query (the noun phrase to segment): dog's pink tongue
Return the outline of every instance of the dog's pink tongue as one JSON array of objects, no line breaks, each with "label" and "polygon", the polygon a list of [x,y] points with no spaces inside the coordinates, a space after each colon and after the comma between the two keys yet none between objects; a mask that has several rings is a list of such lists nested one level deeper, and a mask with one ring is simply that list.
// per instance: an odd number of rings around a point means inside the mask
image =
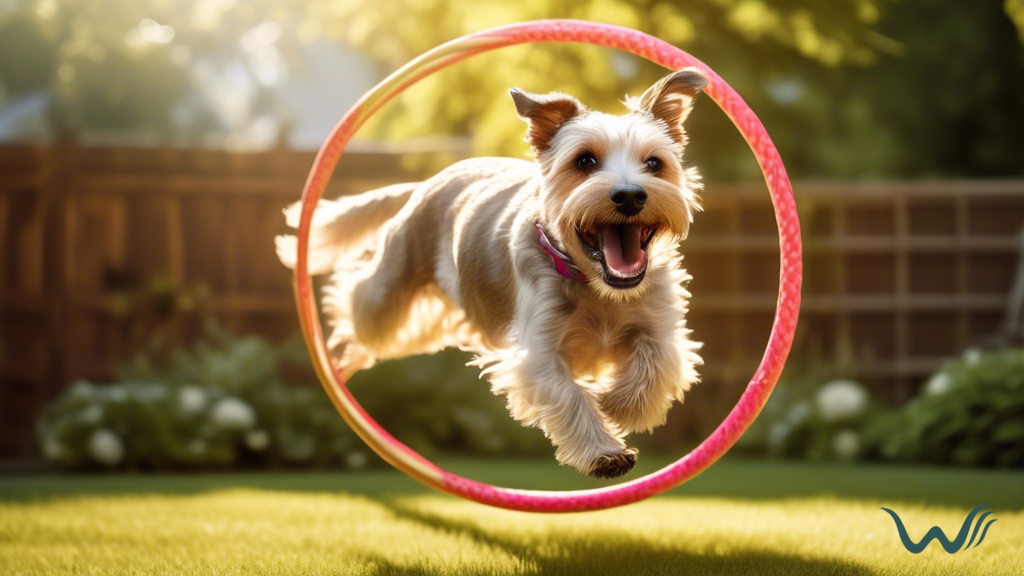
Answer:
[{"label": "dog's pink tongue", "polygon": [[603,237],[603,252],[608,271],[620,277],[629,278],[637,275],[642,269],[646,260],[646,255],[641,246],[640,227],[632,224],[627,224],[620,226],[605,226],[602,231]]}]

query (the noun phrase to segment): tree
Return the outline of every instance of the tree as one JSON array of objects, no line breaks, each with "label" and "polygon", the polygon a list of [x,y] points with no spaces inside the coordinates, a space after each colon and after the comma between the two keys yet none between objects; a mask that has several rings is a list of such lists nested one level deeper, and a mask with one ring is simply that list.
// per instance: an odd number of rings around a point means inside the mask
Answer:
[{"label": "tree", "polygon": [[16,0],[0,6],[0,104],[36,92],[49,93],[49,120],[57,131],[116,131],[200,141],[211,134],[242,135],[263,115],[278,113],[271,89],[286,76],[286,59],[295,60],[294,24],[288,11],[268,0],[251,0],[246,2],[193,0],[121,2],[117,0]]},{"label": "tree", "polygon": [[[769,95],[774,85],[793,76],[828,75],[831,70],[870,64],[882,53],[893,52],[897,45],[871,29],[887,0],[824,2],[809,0],[702,0],[689,2],[645,0],[631,2],[616,0],[524,2],[485,0],[470,2],[397,0],[367,9],[365,2],[313,2],[307,26],[314,32],[359,46],[391,70],[444,41],[483,28],[537,18],[575,18],[618,24],[643,30],[687,50],[704,60],[739,90],[759,114],[776,106]],[[591,107],[609,111],[623,110],[619,102],[627,93],[637,95],[666,72],[658,66],[621,52],[591,46],[528,45],[482,54],[432,76],[406,92],[362,132],[367,135],[398,139],[413,135],[461,133],[471,135],[476,151],[482,154],[524,155],[523,127],[515,115],[506,91],[515,85],[534,92],[559,90],[574,94]],[[757,170],[740,136],[726,126],[724,116],[712,110],[693,117],[693,157],[719,178],[749,174]]]},{"label": "tree", "polygon": [[997,2],[959,2],[943,0],[921,0],[894,6],[880,30],[893,35],[898,34],[905,47],[901,58],[883,60],[876,66],[857,72],[852,80],[859,98],[872,104],[874,122],[891,130],[893,139],[902,145],[888,165],[881,167],[890,173],[910,177],[994,177],[1024,174],[1024,149],[1021,145],[1024,120],[1024,1],[1007,0],[1004,7]]},{"label": "tree", "polygon": [[[828,178],[1007,175],[1024,173],[1016,141],[1024,123],[1024,50],[1024,0],[1005,0],[1001,3],[952,0],[689,0],[471,0],[294,0],[285,7],[269,0],[12,0],[0,6],[0,105],[31,92],[49,91],[51,123],[63,130],[118,130],[203,142],[211,135],[252,142],[262,119],[280,119],[284,114],[274,90],[302,63],[302,43],[324,38],[357,47],[388,73],[441,42],[487,27],[537,18],[580,18],[638,28],[685,49],[709,64],[739,91],[767,126],[792,174]],[[525,45],[483,54],[425,79],[386,107],[361,133],[359,137],[398,139],[432,135],[469,135],[478,154],[524,155],[523,130],[506,91],[514,85],[535,93],[562,89],[595,108],[615,112],[625,94],[638,94],[665,72],[653,64],[614,50],[578,45]],[[714,179],[756,177],[758,170],[742,140],[713,105],[705,102],[691,119],[690,158]]]},{"label": "tree", "polygon": [[[118,130],[200,138],[208,131],[239,132],[259,114],[275,114],[272,86],[281,81],[289,63],[296,66],[299,43],[325,37],[357,46],[390,71],[422,52],[453,37],[493,25],[546,17],[584,18],[640,28],[695,51],[763,65],[807,61],[831,66],[869,61],[883,41],[868,28],[883,0],[861,0],[821,6],[811,0],[703,0],[688,7],[667,1],[573,0],[513,3],[490,0],[476,2],[396,0],[380,4],[363,1],[299,0],[287,8],[269,1],[193,0],[122,2],[114,0],[16,0],[0,13],[0,97],[13,98],[34,90],[50,90],[52,124],[67,130]],[[578,94],[599,107],[613,106],[626,92],[642,89],[661,73],[654,66],[596,47],[529,46],[481,57],[426,81],[401,99],[405,107],[393,107],[368,134],[396,138],[417,134],[472,133],[478,150],[487,153],[521,153],[521,129],[504,94],[512,83],[535,91],[561,89]]]}]

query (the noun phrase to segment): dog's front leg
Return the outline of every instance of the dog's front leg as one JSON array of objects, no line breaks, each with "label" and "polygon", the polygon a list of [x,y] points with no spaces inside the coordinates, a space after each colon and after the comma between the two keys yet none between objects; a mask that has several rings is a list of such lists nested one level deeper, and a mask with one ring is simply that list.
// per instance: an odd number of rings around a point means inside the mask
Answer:
[{"label": "dog's front leg", "polygon": [[590,391],[573,380],[566,358],[559,349],[561,337],[571,311],[559,286],[560,279],[546,282],[543,278],[528,290],[521,290],[518,298],[513,347],[504,354],[502,359],[488,369],[495,393],[505,394],[513,417],[527,424],[541,428],[556,447],[556,459],[562,464],[572,466],[581,473],[602,478],[618,477],[629,471],[636,462],[637,450],[626,447],[601,413],[596,399]]},{"label": "dog's front leg", "polygon": [[682,322],[671,322],[671,318],[663,318],[648,327],[630,329],[621,343],[623,360],[619,362],[606,389],[600,395],[600,409],[625,434],[648,431],[665,423],[668,411],[675,399],[682,401],[683,395],[698,378],[695,366],[701,362],[695,351],[699,345],[690,341]]}]

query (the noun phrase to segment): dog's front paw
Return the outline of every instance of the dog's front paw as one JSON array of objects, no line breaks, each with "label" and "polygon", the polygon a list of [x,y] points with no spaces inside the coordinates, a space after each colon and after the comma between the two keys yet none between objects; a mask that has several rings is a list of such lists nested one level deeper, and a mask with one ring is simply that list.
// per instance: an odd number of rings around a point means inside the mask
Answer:
[{"label": "dog's front paw", "polygon": [[638,454],[638,450],[634,448],[625,448],[621,452],[602,455],[597,458],[591,466],[589,474],[596,478],[607,479],[619,477],[629,472],[634,466],[637,460]]}]

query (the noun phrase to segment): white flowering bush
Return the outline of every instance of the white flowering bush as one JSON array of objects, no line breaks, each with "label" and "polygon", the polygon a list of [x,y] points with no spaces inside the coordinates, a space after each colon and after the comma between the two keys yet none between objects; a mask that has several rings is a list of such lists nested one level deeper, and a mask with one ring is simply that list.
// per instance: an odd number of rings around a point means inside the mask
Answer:
[{"label": "white flowering bush", "polygon": [[415,356],[396,361],[381,362],[370,369],[357,373],[348,384],[365,409],[388,431],[415,450],[430,457],[441,452],[487,455],[533,455],[550,454],[550,444],[539,429],[525,427],[511,418],[505,406],[505,399],[491,393],[487,380],[481,379],[479,369],[465,366],[472,356],[459,350],[450,349],[431,356]]},{"label": "white flowering bush", "polygon": [[[283,365],[294,358],[309,366],[302,346],[297,343],[275,347],[256,337],[234,338],[216,329],[191,348],[173,351],[164,363],[136,357],[119,382],[103,385],[79,381],[45,410],[38,424],[39,449],[45,460],[67,469],[117,469],[150,470],[280,466],[333,466],[360,468],[381,463],[349,429],[307,369],[303,372],[311,385],[297,386],[285,382]],[[492,395],[476,370],[465,367],[466,356],[455,350],[436,355],[382,363],[359,374],[349,383],[364,406],[388,431],[418,451],[431,455],[439,450],[496,454],[521,454],[545,449],[546,444],[539,431],[518,426],[507,414],[500,399]]]},{"label": "white flowering bush", "polygon": [[849,380],[834,380],[816,386],[811,380],[799,380],[780,384],[758,419],[737,446],[751,451],[784,457],[844,460],[883,460],[917,463],[1024,468],[1024,349],[1009,349],[992,352],[970,349],[959,357],[949,362],[925,382],[917,397],[898,410],[888,409],[875,403],[861,385]]},{"label": "white flowering bush", "polygon": [[[39,438],[43,456],[51,463],[66,468],[158,470],[301,464],[329,464],[344,465],[361,444],[338,417],[334,417],[328,402],[314,391],[272,382],[229,393],[220,388],[157,382],[126,381],[102,386],[79,382],[46,410],[39,423]],[[302,437],[307,446],[295,449],[295,437]]]},{"label": "white flowering bush", "polygon": [[874,430],[878,422],[885,419],[888,411],[871,400],[870,394],[860,383],[847,379],[833,379],[823,383],[816,372],[788,381],[780,382],[761,414],[738,445],[741,450],[780,457],[822,460],[857,460],[873,457],[877,450],[878,441]]},{"label": "white flowering bush", "polygon": [[872,403],[866,389],[858,383],[847,380],[828,382],[810,399],[797,404],[791,409],[788,417],[775,425],[783,428],[769,439],[767,448],[771,455],[819,460],[839,460],[850,461],[868,458],[874,451],[874,437],[871,431],[874,424],[887,413],[884,409]]},{"label": "white flowering bush", "polygon": [[1010,349],[987,353],[971,348],[962,357],[943,366],[924,386],[920,395],[909,403],[887,426],[882,451],[883,457],[906,462],[1024,468],[1024,349]]}]

